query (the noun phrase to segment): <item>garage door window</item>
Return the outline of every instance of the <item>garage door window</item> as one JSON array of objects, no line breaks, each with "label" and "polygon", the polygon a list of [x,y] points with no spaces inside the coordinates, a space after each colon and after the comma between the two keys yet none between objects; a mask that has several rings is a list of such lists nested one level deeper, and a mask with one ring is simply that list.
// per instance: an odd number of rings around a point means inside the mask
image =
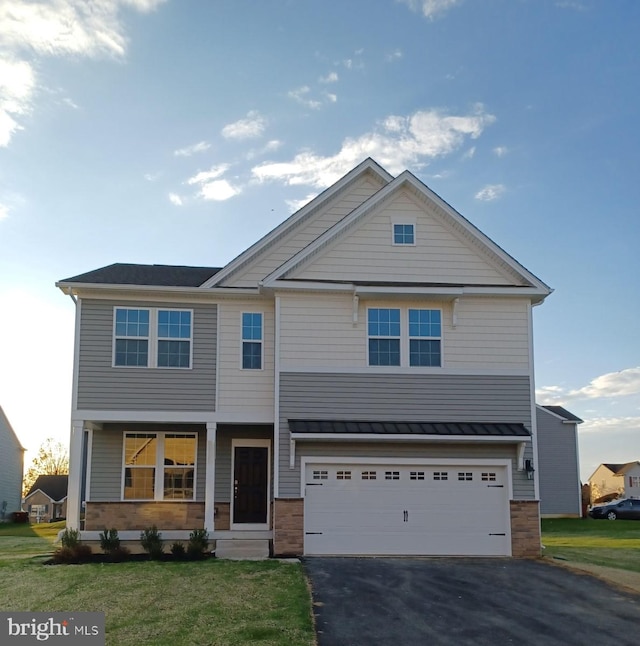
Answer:
[{"label": "garage door window", "polygon": [[386,471],[385,474],[385,480],[399,480],[400,476],[399,471]]},{"label": "garage door window", "polygon": [[328,472],[325,470],[314,470],[312,476],[314,481],[315,480],[327,480],[328,478]]},{"label": "garage door window", "polygon": [[494,472],[483,472],[481,475],[481,480],[484,481],[489,481],[493,482],[496,481],[496,473]]},{"label": "garage door window", "polygon": [[435,471],[433,475],[433,480],[438,481],[444,481],[448,480],[448,472],[443,472]]},{"label": "garage door window", "polygon": [[363,481],[364,480],[376,480],[377,475],[376,471],[363,471],[361,475]]},{"label": "garage door window", "polygon": [[458,481],[472,481],[473,479],[473,474],[470,472],[458,472]]},{"label": "garage door window", "polygon": [[340,480],[351,480],[351,471],[347,471],[339,470],[336,475],[337,479]]},{"label": "garage door window", "polygon": [[425,475],[424,471],[411,471],[410,474],[410,480],[425,480]]}]

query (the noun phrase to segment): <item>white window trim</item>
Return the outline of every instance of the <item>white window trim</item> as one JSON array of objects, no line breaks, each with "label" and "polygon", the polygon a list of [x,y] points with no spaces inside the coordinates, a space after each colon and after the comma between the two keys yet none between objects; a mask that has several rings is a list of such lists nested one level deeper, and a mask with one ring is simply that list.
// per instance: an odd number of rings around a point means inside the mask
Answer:
[{"label": "white window trim", "polygon": [[[164,307],[154,307],[127,305],[116,305],[113,309],[112,354],[112,368],[137,369],[184,370],[189,370],[193,369],[193,348],[194,326],[194,313],[193,309],[186,308]],[[116,336],[116,311],[121,309],[126,310],[144,310],[149,312],[149,335],[145,337]],[[158,311],[163,311],[190,312],[191,316],[191,321],[190,338],[159,337],[158,332]],[[116,364],[116,339],[148,340],[148,364],[145,366],[128,366]],[[157,366],[158,344],[159,340],[168,340],[189,341],[189,367],[163,366]]]},{"label": "white window trim", "polygon": [[[121,502],[149,502],[160,501],[172,503],[191,502],[196,501],[198,449],[199,436],[197,432],[179,431],[128,431],[123,431],[122,438],[121,483]],[[155,468],[154,487],[154,498],[125,498],[124,494],[125,490],[125,475],[127,466],[125,462],[126,435],[144,434],[156,436],[156,461],[152,468]],[[164,456],[165,436],[167,435],[195,436],[194,477],[193,498],[164,498]],[[151,468],[151,465],[143,465],[147,468]]]},{"label": "white window trim", "polygon": [[[270,512],[271,490],[271,439],[254,439],[232,438],[231,455],[230,508],[230,530],[269,530],[271,514]],[[266,500],[266,510],[267,523],[233,523],[235,498],[234,494],[235,456],[235,447],[267,447]]]},{"label": "white window trim", "polygon": [[[372,305],[366,307],[366,321],[365,326],[366,337],[365,350],[366,354],[365,361],[366,368],[381,371],[407,370],[411,372],[418,371],[442,371],[445,364],[444,322],[443,309],[439,307],[420,307],[413,305],[400,307],[396,306],[383,305],[377,306]],[[409,332],[409,310],[435,310],[440,312],[441,337],[410,337]],[[369,336],[369,311],[374,309],[400,309],[400,337],[392,336]],[[391,366],[379,365],[372,365],[369,361],[369,339],[395,339],[400,338],[400,365]],[[410,366],[410,339],[440,340],[440,366]]]},{"label": "white window trim", "polygon": [[[417,242],[417,223],[415,217],[393,216],[391,219],[391,245],[397,247],[415,247]],[[413,226],[413,243],[396,243],[394,232],[395,225],[409,225]]]},{"label": "white window trim", "polygon": [[[239,322],[240,338],[239,369],[243,371],[252,372],[259,372],[265,370],[265,315],[264,311],[256,310],[243,310],[240,314]],[[257,340],[251,339],[243,340],[243,324],[242,320],[244,314],[260,314],[262,318],[261,340],[259,341],[261,346],[261,368],[243,368],[243,346],[244,342],[258,342]]]}]

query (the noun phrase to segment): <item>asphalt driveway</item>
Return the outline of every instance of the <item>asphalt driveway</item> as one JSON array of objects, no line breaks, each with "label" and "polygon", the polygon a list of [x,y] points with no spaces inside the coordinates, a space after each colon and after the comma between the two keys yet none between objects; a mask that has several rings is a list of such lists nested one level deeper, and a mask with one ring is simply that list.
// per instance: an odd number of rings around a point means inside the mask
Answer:
[{"label": "asphalt driveway", "polygon": [[521,646],[636,646],[640,641],[640,596],[623,592],[591,576],[577,573],[540,561],[505,559],[448,559],[334,558],[308,557],[303,562],[311,583],[319,646],[441,646],[499,646],[513,644]]}]

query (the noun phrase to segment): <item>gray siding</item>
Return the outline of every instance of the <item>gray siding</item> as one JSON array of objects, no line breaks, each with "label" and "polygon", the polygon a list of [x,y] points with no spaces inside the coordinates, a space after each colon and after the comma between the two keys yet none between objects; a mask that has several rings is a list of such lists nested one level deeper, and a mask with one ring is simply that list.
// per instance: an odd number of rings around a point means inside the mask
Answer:
[{"label": "gray siding", "polygon": [[2,518],[3,506],[5,517],[9,517],[10,513],[21,510],[22,479],[23,475],[23,450],[17,438],[1,408],[0,409],[0,518]]},{"label": "gray siding", "polygon": [[115,501],[121,501],[123,446],[123,434],[124,430],[135,432],[154,431],[179,431],[194,432],[198,433],[196,485],[196,500],[203,501],[205,497],[206,463],[206,430],[199,428],[154,428],[148,427],[143,430],[139,427],[131,427],[126,429],[114,425],[114,427],[93,431],[91,462],[91,481],[89,485],[90,496],[89,500],[96,502]]},{"label": "gray siding", "polygon": [[147,302],[127,302],[126,307],[176,307],[194,310],[193,333],[193,364],[192,369],[112,368],[113,321],[114,301],[83,300],[81,306],[78,384],[78,409],[111,410],[213,411],[215,407],[217,306],[185,303],[174,304]]},{"label": "gray siding", "polygon": [[[489,422],[510,422],[521,423],[531,430],[530,386],[528,377],[487,376],[294,373],[283,373],[280,378],[280,497],[297,497],[300,490],[300,454],[317,450],[308,443],[297,443],[295,469],[289,468],[289,418],[359,420]],[[450,457],[505,457],[505,448],[495,444],[489,445],[473,444],[461,445],[422,445],[420,455],[444,457],[442,446]],[[516,470],[514,465],[513,497],[520,499],[532,499],[534,495],[534,481],[527,480],[525,474]],[[376,450],[376,457],[403,457],[408,449],[403,445],[386,443],[370,447]],[[354,455],[364,447],[359,444],[346,446],[337,443],[322,445],[326,455]],[[513,460],[516,456],[515,444],[507,448]],[[525,456],[531,458],[532,454],[530,446]]]},{"label": "gray siding", "polygon": [[576,423],[566,424],[555,415],[541,408],[537,408],[538,454],[537,466],[540,486],[540,515],[555,515],[578,516],[581,512],[580,482],[577,449],[577,427]]}]

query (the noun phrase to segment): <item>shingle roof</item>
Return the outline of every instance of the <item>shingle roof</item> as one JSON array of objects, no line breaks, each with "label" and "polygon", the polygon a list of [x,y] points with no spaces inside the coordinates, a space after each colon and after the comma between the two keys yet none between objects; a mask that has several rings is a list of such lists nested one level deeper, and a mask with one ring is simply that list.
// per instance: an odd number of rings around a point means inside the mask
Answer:
[{"label": "shingle roof", "polygon": [[561,406],[552,406],[550,405],[541,407],[559,416],[564,418],[568,421],[579,423],[581,423],[584,421]]},{"label": "shingle roof", "polygon": [[61,500],[67,496],[68,480],[68,475],[40,475],[30,489],[26,497],[38,490],[40,490],[51,498],[52,500],[57,501]]},{"label": "shingle roof", "polygon": [[203,267],[160,265],[149,265],[114,263],[114,264],[59,281],[61,283],[79,283],[102,284],[188,287],[199,287],[222,268],[216,267]]},{"label": "shingle roof", "polygon": [[329,420],[308,420],[288,419],[289,427],[292,433],[344,433],[353,434],[420,435],[459,436],[511,436],[526,437],[530,435],[523,424],[515,423],[441,422],[403,422],[381,421],[351,421]]},{"label": "shingle roof", "polygon": [[603,467],[604,466],[614,473],[618,473],[622,468],[626,466],[627,463],[603,463]]}]

